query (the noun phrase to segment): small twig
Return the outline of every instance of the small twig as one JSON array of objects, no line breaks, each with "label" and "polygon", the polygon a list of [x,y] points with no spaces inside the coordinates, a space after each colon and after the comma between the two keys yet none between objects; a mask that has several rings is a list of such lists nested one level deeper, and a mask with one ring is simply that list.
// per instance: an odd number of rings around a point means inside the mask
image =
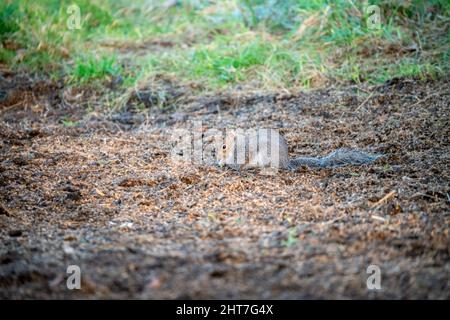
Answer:
[{"label": "small twig", "polygon": [[367,90],[360,87],[356,86],[356,90],[357,89],[368,94],[371,92]]},{"label": "small twig", "polygon": [[336,222],[344,219],[344,217],[340,217],[330,220],[322,222],[322,225],[327,225],[334,224]]},{"label": "small twig", "polygon": [[[375,92],[376,91],[372,91],[366,99],[352,112],[356,112],[372,97]],[[346,111],[342,112],[341,116],[340,116],[339,120],[342,119],[343,116],[345,112]],[[367,92],[368,91],[362,90],[359,87],[358,89],[362,91]]]},{"label": "small twig", "polygon": [[423,102],[424,102],[430,98],[434,96],[436,96],[442,94],[442,92],[436,92],[434,93],[433,93],[420,100],[409,106],[409,108],[411,108]]},{"label": "small twig", "polygon": [[354,112],[358,111],[365,103],[367,103],[368,100],[372,97],[375,92],[376,91],[372,91],[366,99],[356,108]]},{"label": "small twig", "polygon": [[18,103],[5,107],[1,110],[0,111],[0,115],[2,115],[9,111],[10,110],[14,108],[23,104],[23,101],[19,101]]},{"label": "small twig", "polygon": [[381,199],[375,203],[370,206],[374,209],[375,209],[379,207],[385,203],[386,203],[388,199],[392,198],[396,193],[394,190],[390,192]]},{"label": "small twig", "polygon": [[371,215],[371,217],[372,219],[384,222],[386,221],[386,219],[380,216],[376,215]]}]

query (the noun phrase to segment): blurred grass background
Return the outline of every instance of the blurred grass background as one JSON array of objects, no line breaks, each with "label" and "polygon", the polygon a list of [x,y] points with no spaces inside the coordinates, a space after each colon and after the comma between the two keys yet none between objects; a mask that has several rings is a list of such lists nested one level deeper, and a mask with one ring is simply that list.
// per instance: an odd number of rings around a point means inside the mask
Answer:
[{"label": "blurred grass background", "polygon": [[[435,77],[448,73],[450,33],[449,22],[450,1],[446,0],[416,1],[360,1],[342,0],[334,1],[316,0],[308,1],[292,0],[170,1],[80,0],[67,1],[47,0],[5,0],[0,5],[0,63],[12,69],[29,72],[75,84],[103,83],[107,81],[115,81],[125,88],[133,86],[146,79],[164,75],[181,84],[189,85],[201,91],[213,91],[236,87],[267,90],[289,90],[295,88],[314,88],[333,83],[380,83],[395,77]],[[367,4],[380,6],[381,12],[381,29],[367,28]],[[67,25],[70,14],[67,10],[73,3],[80,7],[81,29],[70,30]]]}]

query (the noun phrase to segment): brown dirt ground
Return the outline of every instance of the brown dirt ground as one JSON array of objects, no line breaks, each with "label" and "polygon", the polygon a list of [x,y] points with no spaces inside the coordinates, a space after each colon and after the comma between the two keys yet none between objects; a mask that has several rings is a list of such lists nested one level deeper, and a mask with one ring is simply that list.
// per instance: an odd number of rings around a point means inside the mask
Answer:
[{"label": "brown dirt ground", "polygon": [[[395,79],[381,86],[352,86],[294,93],[234,94],[196,98],[176,95],[176,112],[171,108],[160,109],[150,104],[139,112],[131,107],[121,110],[87,110],[83,95],[94,101],[96,93],[66,88],[62,84],[39,81],[12,74],[3,74],[0,91],[0,298],[266,298],[295,299],[324,298],[433,298],[450,299],[449,177],[450,137],[449,79],[421,80]],[[334,169],[302,169],[273,176],[261,174],[258,170],[238,172],[209,165],[171,162],[169,137],[173,129],[185,127],[191,120],[201,120],[205,128],[244,127],[268,127],[280,129],[286,135],[292,155],[323,155],[339,147],[357,147],[387,156],[369,165]],[[80,265],[82,272],[82,290],[66,289],[66,267],[71,264]],[[382,290],[368,290],[366,268],[372,264],[380,266]],[[70,117],[75,126],[63,125],[60,119]]]}]

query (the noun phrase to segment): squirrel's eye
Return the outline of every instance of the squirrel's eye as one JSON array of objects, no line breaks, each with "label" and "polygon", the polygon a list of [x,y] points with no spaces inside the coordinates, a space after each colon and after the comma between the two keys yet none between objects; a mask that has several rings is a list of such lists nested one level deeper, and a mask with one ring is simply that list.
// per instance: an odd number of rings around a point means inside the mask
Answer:
[{"label": "squirrel's eye", "polygon": [[223,151],[224,150],[226,149],[226,145],[224,144],[222,147]]}]

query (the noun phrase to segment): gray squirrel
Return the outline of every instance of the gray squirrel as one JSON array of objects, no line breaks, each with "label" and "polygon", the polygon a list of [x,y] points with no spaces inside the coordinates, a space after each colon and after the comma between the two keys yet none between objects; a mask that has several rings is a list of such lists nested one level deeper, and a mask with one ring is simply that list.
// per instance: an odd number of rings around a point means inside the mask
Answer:
[{"label": "gray squirrel", "polygon": [[217,161],[220,166],[228,166],[236,170],[258,167],[272,167],[291,170],[295,170],[303,166],[319,168],[328,168],[341,167],[347,165],[360,165],[371,162],[383,156],[381,155],[371,155],[357,149],[340,148],[324,157],[319,158],[309,157],[288,158],[288,146],[286,140],[277,130],[271,129],[261,129],[247,133],[232,131],[227,133],[223,144],[218,146],[217,155]]}]

